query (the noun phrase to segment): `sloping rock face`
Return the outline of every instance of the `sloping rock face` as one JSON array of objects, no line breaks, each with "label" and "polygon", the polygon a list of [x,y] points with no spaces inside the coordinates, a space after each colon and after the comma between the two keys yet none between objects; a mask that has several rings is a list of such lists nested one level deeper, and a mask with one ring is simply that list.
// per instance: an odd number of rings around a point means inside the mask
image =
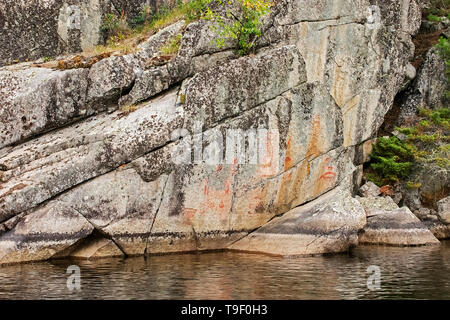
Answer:
[{"label": "sloping rock face", "polygon": [[146,5],[150,5],[154,13],[163,3],[170,3],[169,0],[34,0],[21,1],[10,0],[2,0],[0,4],[0,60],[0,67],[16,61],[23,61],[55,56],[63,53],[76,52],[88,49],[103,42],[103,37],[101,29],[106,14],[111,13],[120,16],[123,11],[129,19],[135,18]]},{"label": "sloping rock face", "polygon": [[399,208],[390,197],[370,197],[366,198],[357,198],[366,211],[367,219],[367,224],[359,235],[359,242],[362,244],[378,244],[404,246],[413,245],[439,244],[439,241],[427,227],[406,207]]},{"label": "sloping rock face", "polygon": [[438,207],[438,215],[441,221],[447,224],[450,224],[450,197],[446,197],[446,198],[441,200],[437,203]]},{"label": "sloping rock face", "polygon": [[41,68],[29,67],[33,64],[25,64],[7,67],[0,69],[0,103],[3,107],[0,111],[0,148],[9,145],[78,120],[106,110],[111,106],[117,110],[117,104],[122,94],[132,86],[138,75],[143,72],[147,60],[158,54],[160,46],[166,43],[173,36],[180,33],[184,25],[183,20],[161,31],[140,45],[139,53],[122,56],[115,56],[102,60],[95,64],[89,69],[56,70],[48,68]]},{"label": "sloping rock face", "polygon": [[[286,0],[278,3],[264,23],[264,32],[255,55],[236,58],[233,41],[220,50],[211,41],[215,37],[206,21],[195,22],[182,29],[182,23],[167,28],[148,40],[136,54],[106,58],[87,69],[56,71],[26,64],[0,69],[1,101],[6,101],[0,117],[2,126],[0,161],[0,264],[65,257],[95,257],[208,250],[228,248],[284,255],[335,252],[345,250],[357,241],[356,233],[365,225],[364,210],[349,193],[359,182],[367,141],[373,138],[404,81],[408,63],[414,51],[411,36],[420,26],[420,12],[414,0],[394,1],[338,0],[334,1]],[[159,55],[158,48],[177,32],[183,34],[180,50],[175,58],[162,65],[149,64]],[[35,96],[33,88],[43,85],[42,96]],[[278,249],[268,242],[278,238],[281,244]],[[37,109],[30,108],[34,99],[41,101]]]},{"label": "sloping rock face", "polygon": [[329,193],[310,203],[292,210],[282,216],[271,221],[253,233],[233,244],[229,248],[235,250],[292,256],[345,251],[352,245],[358,244],[357,231],[363,228],[366,223],[366,217],[364,209],[356,199],[352,198],[348,190],[337,188]]}]

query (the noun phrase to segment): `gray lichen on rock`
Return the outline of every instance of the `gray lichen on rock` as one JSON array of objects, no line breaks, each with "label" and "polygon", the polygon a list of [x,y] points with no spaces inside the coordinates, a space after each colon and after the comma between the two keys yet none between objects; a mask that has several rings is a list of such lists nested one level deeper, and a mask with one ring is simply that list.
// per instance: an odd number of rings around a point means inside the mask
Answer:
[{"label": "gray lichen on rock", "polygon": [[[344,251],[358,243],[358,233],[366,224],[364,205],[351,196],[368,155],[369,146],[409,72],[408,65],[414,51],[411,38],[420,25],[420,12],[415,0],[376,1],[382,13],[377,29],[367,21],[367,12],[373,1],[361,0],[312,1],[284,0],[278,2],[264,22],[264,34],[254,55],[237,58],[232,44],[220,50],[210,42],[214,36],[207,22],[177,23],[152,36],[133,53],[108,57],[85,69],[55,70],[21,64],[0,69],[0,147],[0,264],[63,257],[88,258],[219,249],[254,251],[282,255],[312,254]],[[266,157],[266,166],[222,162],[216,165],[198,164],[175,164],[171,158],[175,151],[189,144],[190,135],[174,139],[173,132],[183,127],[194,137],[214,137],[220,132],[236,129],[246,131],[266,129],[279,134],[272,142],[280,148]],[[161,45],[180,32],[182,37],[178,54],[155,66],[148,61],[158,56]],[[201,132],[195,132],[198,121],[202,123]]]}]

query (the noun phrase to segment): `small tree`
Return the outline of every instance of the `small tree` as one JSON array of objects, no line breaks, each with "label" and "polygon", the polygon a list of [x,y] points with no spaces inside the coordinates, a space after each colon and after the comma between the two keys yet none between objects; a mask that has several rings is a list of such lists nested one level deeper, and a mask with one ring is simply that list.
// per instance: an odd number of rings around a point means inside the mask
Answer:
[{"label": "small tree", "polygon": [[233,1],[239,5],[240,9],[238,14],[233,13],[231,9],[227,9],[225,13],[221,12],[208,6],[205,16],[206,19],[214,22],[212,29],[218,33],[216,41],[218,47],[221,48],[225,46],[225,41],[228,39],[233,39],[237,40],[239,49],[238,52],[241,56],[249,54],[255,47],[255,42],[262,35],[261,24],[261,18],[270,12],[272,5],[271,1],[263,0],[233,0],[226,1],[220,0],[216,0],[216,4],[220,6],[224,6],[227,4],[232,4]]}]

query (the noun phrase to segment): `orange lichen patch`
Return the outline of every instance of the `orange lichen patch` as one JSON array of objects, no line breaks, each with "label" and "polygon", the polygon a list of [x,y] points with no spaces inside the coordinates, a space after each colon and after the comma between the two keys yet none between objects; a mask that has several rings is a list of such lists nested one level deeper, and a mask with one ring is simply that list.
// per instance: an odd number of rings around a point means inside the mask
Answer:
[{"label": "orange lichen patch", "polygon": [[312,132],[310,140],[308,145],[306,154],[306,158],[311,159],[315,158],[321,154],[321,151],[319,145],[320,145],[321,123],[320,115],[316,115],[313,119],[312,128]]},{"label": "orange lichen patch", "polygon": [[[320,115],[316,115],[313,117],[312,128],[312,133],[307,147],[306,156],[307,160],[303,162],[300,166],[287,174],[283,175],[280,189],[278,194],[277,207],[282,211],[289,210],[292,202],[301,194],[303,185],[305,181],[309,176],[311,172],[311,165],[309,160],[316,158],[321,154],[320,145],[321,123]],[[287,145],[286,157],[291,158],[291,142],[289,139]],[[293,164],[289,160],[287,164],[285,160],[285,171],[289,170]]]},{"label": "orange lichen patch", "polygon": [[336,184],[337,174],[333,166],[329,157],[326,157],[322,162],[320,166],[319,174],[320,176],[314,185],[313,191],[313,195],[316,196],[321,194]]},{"label": "orange lichen patch", "polygon": [[6,192],[2,195],[2,197],[6,197],[10,195],[14,192],[22,189],[26,187],[28,185],[21,183],[20,183],[16,185],[11,188]]},{"label": "orange lichen patch", "polygon": [[284,171],[285,171],[289,170],[292,166],[292,157],[291,142],[291,138],[288,138],[286,148],[286,153],[284,165]]},{"label": "orange lichen patch", "polygon": [[308,161],[304,161],[303,163],[296,168],[292,169],[293,171],[283,175],[281,183],[276,202],[277,212],[285,212],[291,209],[291,204],[298,196],[302,194],[302,187],[308,175],[307,172],[308,165]]},{"label": "orange lichen patch", "polygon": [[[214,179],[221,179],[218,177],[212,177],[212,176],[205,178],[201,186],[202,191],[198,203],[193,204],[194,208],[189,208],[189,210],[185,210],[186,223],[190,224],[195,217],[199,215],[215,215],[224,219],[230,214],[231,210],[233,193],[232,192],[234,180],[237,170],[237,163],[230,167],[227,175],[223,183],[223,188],[217,188],[210,182]],[[222,171],[222,168],[215,172],[216,173]]]},{"label": "orange lichen patch", "polygon": [[261,160],[259,170],[259,177],[264,178],[271,177],[277,174],[279,170],[279,154],[280,150],[279,143],[280,139],[278,130],[268,130],[265,142],[266,142],[265,147],[266,149],[264,155]]},{"label": "orange lichen patch", "polygon": [[176,55],[172,54],[170,55],[162,55],[155,57],[153,57],[148,60],[147,60],[145,65],[146,69],[149,69],[153,67],[156,67],[164,65],[171,61]]},{"label": "orange lichen patch", "polygon": [[389,196],[393,196],[394,194],[394,188],[390,185],[386,185],[380,188],[380,193],[381,193],[383,197]]},{"label": "orange lichen patch", "polygon": [[56,69],[63,70],[82,68],[89,68],[96,63],[106,58],[110,57],[113,53],[114,52],[107,52],[99,54],[92,56],[90,56],[78,55],[72,58],[64,60],[61,60],[57,61]]},{"label": "orange lichen patch", "polygon": [[208,195],[208,179],[205,179],[204,192],[205,195]]},{"label": "orange lichen patch", "polygon": [[125,169],[127,165],[125,164],[120,165],[117,169],[119,171],[121,171]]}]

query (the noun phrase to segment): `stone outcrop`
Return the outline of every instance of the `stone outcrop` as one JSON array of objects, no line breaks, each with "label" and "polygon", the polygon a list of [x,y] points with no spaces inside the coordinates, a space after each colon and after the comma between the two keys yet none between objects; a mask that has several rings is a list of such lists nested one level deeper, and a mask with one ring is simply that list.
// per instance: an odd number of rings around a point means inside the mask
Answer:
[{"label": "stone outcrop", "polygon": [[[350,195],[361,180],[362,166],[374,137],[397,93],[403,85],[414,49],[411,39],[421,22],[417,3],[411,0],[397,1],[338,0],[334,1],[285,0],[277,3],[270,16],[264,18],[264,34],[254,55],[238,58],[232,40],[220,50],[210,41],[215,37],[206,21],[194,22],[185,27],[183,22],[172,25],[149,39],[133,54],[106,58],[87,68],[61,71],[28,63],[0,69],[1,132],[0,171],[0,264],[65,257],[87,258],[220,249],[233,249],[283,255],[312,254],[343,251],[358,242],[357,234],[366,222],[363,207]],[[175,34],[182,34],[180,50],[176,56],[162,63],[159,48]]]},{"label": "stone outcrop", "polygon": [[236,250],[289,256],[336,252],[342,252],[348,250],[350,246],[358,244],[358,237],[357,232],[365,226],[366,218],[364,209],[358,201],[352,197],[348,191],[337,188],[329,193],[310,203],[292,210],[282,216],[271,221],[246,237],[233,244],[228,248]]},{"label": "stone outcrop", "polygon": [[116,109],[118,101],[123,93],[132,86],[137,77],[144,71],[146,61],[159,53],[159,48],[175,35],[180,33],[184,23],[181,21],[162,30],[140,45],[138,53],[122,56],[113,56],[102,60],[95,64],[89,69],[56,70],[49,67],[33,67],[32,63],[6,67],[0,70],[0,103],[3,107],[0,111],[0,147],[6,146],[89,116],[104,111],[111,106]]},{"label": "stone outcrop", "polygon": [[397,124],[401,125],[409,123],[413,120],[419,108],[424,107],[434,109],[443,107],[448,104],[445,92],[449,89],[446,74],[446,64],[445,60],[441,55],[438,48],[434,47],[427,52],[423,63],[418,72],[417,76],[411,84],[402,95],[403,98],[401,102],[400,113],[398,116]]},{"label": "stone outcrop", "polygon": [[441,200],[437,203],[438,211],[437,213],[440,220],[445,223],[448,224],[450,224],[450,197],[446,197],[446,198]]},{"label": "stone outcrop", "polygon": [[78,52],[89,49],[105,41],[101,29],[107,14],[114,14],[121,17],[122,11],[130,21],[139,15],[140,11],[148,4],[154,13],[164,4],[171,4],[171,0],[30,0],[26,1],[4,0],[0,3],[0,59],[0,67],[16,61],[34,60],[46,57],[54,57],[64,53]]},{"label": "stone outcrop", "polygon": [[359,242],[362,244],[372,244],[395,245],[401,246],[412,245],[439,244],[439,241],[427,227],[406,207],[399,208],[395,202],[389,197],[370,197],[366,198],[357,198],[366,211],[367,219],[367,224],[359,235]]},{"label": "stone outcrop", "polygon": [[364,197],[376,197],[380,195],[381,193],[380,188],[372,182],[368,181],[370,182],[365,183],[359,190],[359,194]]}]

